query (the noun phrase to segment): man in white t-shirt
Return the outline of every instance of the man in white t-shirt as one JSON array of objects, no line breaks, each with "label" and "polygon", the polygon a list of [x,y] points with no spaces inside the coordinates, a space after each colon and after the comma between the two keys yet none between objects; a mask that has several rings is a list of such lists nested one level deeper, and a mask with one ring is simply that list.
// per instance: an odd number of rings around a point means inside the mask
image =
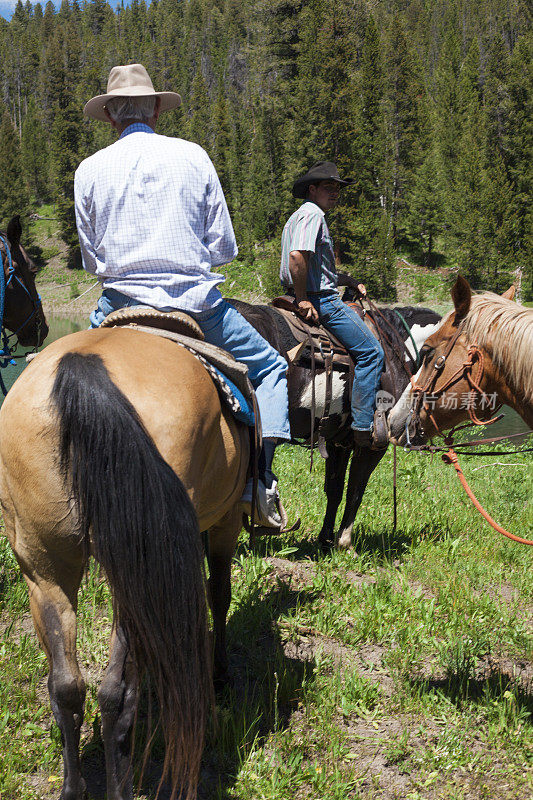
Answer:
[{"label": "man in white t-shirt", "polygon": [[[352,183],[352,179],[341,179],[334,162],[317,162],[293,184],[293,197],[306,200],[290,217],[283,230],[280,278],[285,287],[294,292],[297,305],[309,321],[320,322],[344,344],[355,363],[351,403],[354,441],[357,446],[384,449],[388,443],[388,435],[384,411],[376,411],[376,393],[380,384],[384,355],[381,345],[355,311],[340,300],[337,290],[337,273],[333,246],[325,215],[337,204],[342,186]],[[358,284],[361,297],[366,294],[364,284]]]}]

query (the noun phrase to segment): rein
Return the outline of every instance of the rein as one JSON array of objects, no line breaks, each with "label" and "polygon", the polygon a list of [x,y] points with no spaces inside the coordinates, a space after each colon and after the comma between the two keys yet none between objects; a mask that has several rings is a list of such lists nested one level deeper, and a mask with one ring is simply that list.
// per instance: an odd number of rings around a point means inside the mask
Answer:
[{"label": "rein", "polygon": [[[411,360],[412,356],[407,346],[407,342],[403,340],[396,329],[375,304],[367,296],[365,299],[368,304],[372,319],[384,352],[385,360],[389,368],[394,391],[396,395],[396,383],[394,379],[394,371],[390,353],[392,352],[396,357],[401,367],[406,374],[409,381],[412,382],[413,374],[405,361],[404,354]],[[418,367],[419,352],[406,321],[400,313],[393,309],[396,315],[405,327],[414,346],[416,355],[415,364]],[[383,322],[392,333],[392,340],[387,334],[384,329]],[[363,309],[363,314],[367,314],[361,302],[361,306]],[[379,324],[377,317],[381,319],[382,324]],[[348,305],[356,306],[355,302]]]},{"label": "rein", "polygon": [[[506,537],[518,543],[533,546],[533,541],[519,537],[509,532],[497,523],[492,518],[479,502],[470,487],[461,468],[453,444],[454,433],[472,425],[490,425],[502,418],[501,414],[485,421],[478,418],[475,411],[473,402],[468,405],[468,412],[471,422],[453,427],[447,435],[441,431],[424,398],[428,391],[433,399],[443,395],[448,388],[462,379],[467,379],[474,400],[475,396],[487,397],[480,386],[484,371],[484,354],[477,345],[473,344],[468,347],[466,360],[458,370],[441,386],[437,390],[436,383],[461,333],[460,328],[450,341],[444,354],[438,357],[434,365],[435,374],[430,376],[424,386],[417,385],[411,378],[412,390],[416,398],[414,413],[416,425],[420,423],[420,410],[423,406],[438,433],[443,438],[446,448],[427,446],[415,446],[410,443],[408,431],[410,419],[406,421],[407,449],[414,451],[427,451],[431,452],[446,451],[441,457],[445,464],[453,465],[457,475],[467,495],[479,512],[494,529]],[[498,436],[459,444],[458,447],[471,447],[481,444],[488,444],[511,438],[511,436]],[[474,453],[461,452],[466,455],[499,455],[494,451]],[[476,361],[479,365],[476,377],[473,373]]]},{"label": "rein", "polygon": [[[20,331],[28,324],[36,314],[41,303],[40,295],[37,295],[37,303],[34,299],[25,284],[16,273],[7,237],[0,233],[0,240],[6,255],[1,264],[0,271],[0,333],[3,347],[0,351],[0,370],[12,365],[16,364],[15,358],[25,358],[28,353],[17,356],[13,355],[18,347],[18,339],[12,344],[10,340],[15,339]],[[24,290],[30,299],[33,310],[16,331],[8,333],[5,327],[4,318],[6,291],[11,282],[17,282]],[[1,371],[0,372],[0,389],[4,396],[8,395]],[[7,276],[4,267],[7,261]],[[36,347],[34,350],[29,352],[36,352]]]}]

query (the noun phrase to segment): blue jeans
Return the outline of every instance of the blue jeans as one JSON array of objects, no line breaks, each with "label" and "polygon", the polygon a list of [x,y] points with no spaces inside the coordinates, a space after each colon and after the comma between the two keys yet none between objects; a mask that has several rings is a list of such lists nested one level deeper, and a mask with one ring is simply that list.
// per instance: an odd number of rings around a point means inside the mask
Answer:
[{"label": "blue jeans", "polygon": [[381,345],[355,311],[342,302],[337,292],[331,291],[315,295],[310,295],[309,299],[318,312],[322,324],[337,338],[344,344],[355,364],[354,379],[351,402],[352,420],[352,428],[359,430],[371,430],[373,423],[373,418],[376,405],[376,393],[379,387],[384,360],[384,354]]},{"label": "blue jeans", "polygon": [[[206,341],[229,352],[239,361],[247,365],[251,382],[255,389],[261,420],[263,438],[291,439],[288,412],[288,399],[286,374],[287,362],[253,327],[237,310],[224,300],[213,308],[203,312],[190,314],[195,318],[203,332]],[[113,289],[105,289],[98,302],[98,308],[90,314],[91,327],[96,328],[111,311],[121,308],[139,305],[139,302]]]},{"label": "blue jeans", "polygon": [[138,301],[114,289],[108,289],[104,289],[102,294],[98,300],[97,307],[90,315],[90,328],[98,328],[106,317],[113,311],[117,309],[141,305]]}]

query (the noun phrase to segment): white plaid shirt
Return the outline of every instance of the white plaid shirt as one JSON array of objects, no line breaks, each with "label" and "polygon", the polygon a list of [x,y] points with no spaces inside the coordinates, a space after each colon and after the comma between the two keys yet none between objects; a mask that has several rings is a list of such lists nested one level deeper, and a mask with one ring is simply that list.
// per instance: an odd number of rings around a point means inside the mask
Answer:
[{"label": "white plaid shirt", "polygon": [[222,300],[217,285],[225,279],[211,270],[234,259],[238,251],[231,221],[221,186],[214,167],[206,152],[195,143],[159,135],[144,123],[134,123],[127,128],[115,143],[84,160],[75,173],[75,210],[84,268],[97,276],[105,288],[112,288],[147,305],[160,309],[178,309],[194,312],[210,309]]}]

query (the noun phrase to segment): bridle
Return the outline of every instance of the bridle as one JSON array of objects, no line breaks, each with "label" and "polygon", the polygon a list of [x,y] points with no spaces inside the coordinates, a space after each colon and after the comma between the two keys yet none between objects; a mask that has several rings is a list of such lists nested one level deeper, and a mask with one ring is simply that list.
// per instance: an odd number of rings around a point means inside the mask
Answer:
[{"label": "bridle", "polygon": [[[7,238],[0,233],[0,249],[6,252],[2,255],[0,269],[0,334],[2,341],[2,347],[0,351],[0,369],[16,363],[15,358],[25,358],[27,353],[18,356],[14,355],[19,344],[18,339],[19,332],[36,316],[38,333],[40,335],[41,321],[38,313],[42,305],[40,295],[34,298],[25,283],[17,273]],[[4,323],[4,317],[6,293],[9,286],[16,283],[21,287],[29,297],[32,307],[31,313],[16,330],[8,333]],[[5,396],[7,391],[0,371],[0,389]],[[27,352],[36,352],[35,348]]]},{"label": "bridle", "polygon": [[[483,426],[492,424],[501,418],[501,414],[487,420],[481,420],[477,415],[475,409],[478,400],[484,401],[489,399],[480,386],[484,372],[484,353],[474,342],[467,347],[467,358],[459,368],[443,383],[437,387],[437,383],[452,352],[462,332],[460,327],[449,342],[444,353],[437,358],[433,366],[433,371],[424,385],[419,385],[411,377],[412,393],[414,397],[414,402],[406,422],[407,447],[411,445],[409,437],[409,426],[414,420],[416,430],[422,430],[420,415],[422,407],[431,421],[437,433],[443,437],[446,444],[453,444],[453,435],[456,431],[472,425]],[[462,424],[454,427],[446,435],[441,431],[427,401],[428,396],[433,400],[439,399],[450,387],[462,380],[466,380],[470,388],[470,395],[467,407],[470,423]],[[473,372],[477,364],[477,373]]]}]

